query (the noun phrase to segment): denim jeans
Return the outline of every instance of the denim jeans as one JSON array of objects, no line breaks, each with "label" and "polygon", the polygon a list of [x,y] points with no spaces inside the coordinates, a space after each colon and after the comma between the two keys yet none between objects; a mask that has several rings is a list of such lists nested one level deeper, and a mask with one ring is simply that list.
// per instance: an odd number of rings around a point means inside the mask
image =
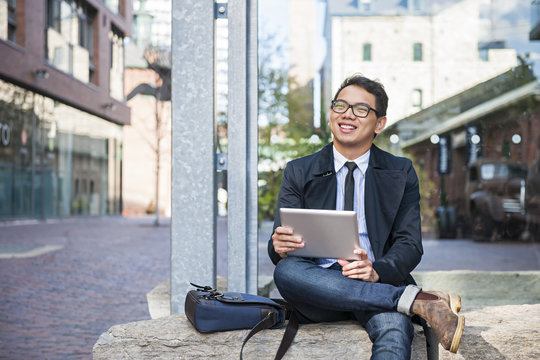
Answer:
[{"label": "denim jeans", "polygon": [[329,268],[320,267],[311,259],[296,257],[288,257],[281,260],[276,266],[274,273],[274,279],[277,287],[284,299],[293,305],[298,314],[301,323],[338,321],[352,319],[356,319],[366,330],[373,344],[371,359],[411,359],[411,346],[414,333],[411,321],[408,316],[396,311],[401,297],[407,287],[397,287],[387,284],[366,282],[348,278],[342,275],[341,266],[336,263]]}]

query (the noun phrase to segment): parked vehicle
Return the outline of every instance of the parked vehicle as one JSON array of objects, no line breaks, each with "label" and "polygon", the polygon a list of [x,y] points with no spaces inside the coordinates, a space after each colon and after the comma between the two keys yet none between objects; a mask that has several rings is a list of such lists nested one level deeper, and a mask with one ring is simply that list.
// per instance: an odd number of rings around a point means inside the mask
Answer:
[{"label": "parked vehicle", "polygon": [[526,227],[525,200],[526,181],[528,170],[526,166],[518,163],[498,160],[480,160],[469,165],[465,186],[466,211],[470,224],[473,239],[481,241],[494,240],[500,237],[515,238],[519,237]]}]

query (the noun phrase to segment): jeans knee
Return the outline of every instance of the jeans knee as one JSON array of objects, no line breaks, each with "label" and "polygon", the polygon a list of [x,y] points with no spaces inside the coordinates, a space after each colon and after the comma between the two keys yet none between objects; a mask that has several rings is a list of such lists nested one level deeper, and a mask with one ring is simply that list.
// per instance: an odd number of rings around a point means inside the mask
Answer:
[{"label": "jeans knee", "polygon": [[275,267],[274,272],[274,281],[278,289],[286,287],[289,282],[293,279],[291,275],[295,273],[293,273],[291,267],[291,261],[288,257],[280,260]]}]

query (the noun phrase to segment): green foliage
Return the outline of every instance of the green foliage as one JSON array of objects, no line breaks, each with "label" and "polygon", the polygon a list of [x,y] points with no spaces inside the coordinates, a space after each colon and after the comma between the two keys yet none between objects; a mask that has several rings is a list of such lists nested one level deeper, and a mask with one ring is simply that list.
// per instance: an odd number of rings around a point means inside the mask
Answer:
[{"label": "green foliage", "polygon": [[307,155],[317,151],[327,144],[330,138],[330,132],[325,123],[320,129],[313,126],[313,105],[311,84],[304,86],[299,86],[294,79],[288,78],[285,70],[272,68],[263,62],[259,69],[259,114],[261,121],[259,128],[259,176],[258,209],[259,220],[264,219],[273,219],[275,212],[284,167],[289,160]]}]

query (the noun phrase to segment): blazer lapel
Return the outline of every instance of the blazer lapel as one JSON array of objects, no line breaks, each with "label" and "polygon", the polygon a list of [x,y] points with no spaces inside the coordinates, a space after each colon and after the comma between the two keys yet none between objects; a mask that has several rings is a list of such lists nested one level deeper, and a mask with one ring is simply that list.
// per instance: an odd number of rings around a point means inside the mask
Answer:
[{"label": "blazer lapel", "polygon": [[307,175],[304,187],[304,206],[305,208],[334,210],[336,205],[336,189],[337,183],[334,166],[333,151],[333,142],[327,145],[319,152],[314,160],[311,170]]},{"label": "blazer lapel", "polygon": [[366,224],[373,251],[376,259],[383,255],[384,245],[390,232],[402,198],[406,183],[407,174],[402,170],[388,169],[385,163],[384,153],[376,147],[372,145],[370,159],[370,165],[366,173],[365,184],[365,206]]}]

